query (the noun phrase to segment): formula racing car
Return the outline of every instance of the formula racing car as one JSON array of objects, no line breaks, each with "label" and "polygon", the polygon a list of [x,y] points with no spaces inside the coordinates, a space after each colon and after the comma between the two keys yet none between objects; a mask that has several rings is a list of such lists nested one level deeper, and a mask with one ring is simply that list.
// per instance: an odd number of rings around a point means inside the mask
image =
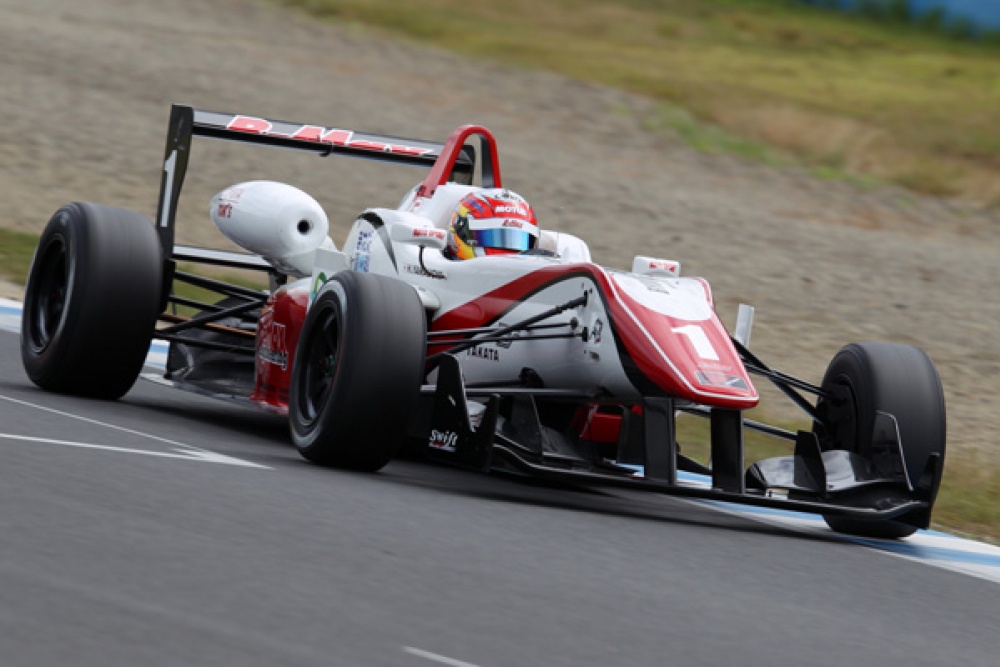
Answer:
[{"label": "formula racing car", "polygon": [[[21,345],[23,364],[32,382],[47,390],[116,400],[126,393],[140,376],[152,338],[169,342],[166,368],[155,380],[287,416],[293,443],[306,459],[321,464],[374,472],[389,463],[406,442],[433,459],[483,472],[502,470],[583,485],[605,485],[821,514],[835,531],[896,539],[928,526],[943,472],[946,412],[940,379],[928,355],[913,346],[884,342],[851,343],[837,352],[818,385],[772,369],[748,349],[753,309],[741,306],[732,335],[718,318],[710,286],[701,278],[681,276],[678,261],[637,255],[629,272],[596,265],[585,241],[569,233],[541,230],[525,250],[458,261],[446,252],[458,203],[481,189],[504,189],[495,139],[488,129],[462,125],[443,144],[177,106],[171,110],[156,219],[94,203],[70,203],[57,210],[40,238],[26,289]],[[427,174],[394,208],[370,208],[359,215],[340,246],[330,238],[326,211],[312,196],[288,183],[250,180],[223,189],[209,203],[217,229],[247,252],[188,246],[175,243],[176,217],[194,136],[424,167]],[[804,412],[811,426],[793,431],[745,417],[761,400],[750,376],[767,379]],[[705,418],[708,461],[682,454],[676,436],[677,419]],[[788,454],[745,464],[744,437],[751,430],[788,442]],[[261,272],[264,289],[246,287],[183,267],[206,265]],[[525,223],[501,210],[496,234]],[[181,295],[184,282],[217,295],[207,299]]]}]

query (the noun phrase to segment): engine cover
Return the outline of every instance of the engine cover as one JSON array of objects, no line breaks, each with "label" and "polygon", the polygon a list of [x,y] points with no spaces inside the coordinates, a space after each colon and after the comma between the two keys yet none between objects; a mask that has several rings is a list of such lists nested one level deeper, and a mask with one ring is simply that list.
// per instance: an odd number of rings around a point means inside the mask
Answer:
[{"label": "engine cover", "polygon": [[224,235],[239,246],[263,257],[281,271],[297,277],[311,275],[314,251],[321,246],[333,249],[333,243],[328,236],[329,223],[326,215],[319,203],[305,192],[287,184],[271,181],[251,181],[236,184],[216,194],[211,200],[210,213],[213,221]]}]

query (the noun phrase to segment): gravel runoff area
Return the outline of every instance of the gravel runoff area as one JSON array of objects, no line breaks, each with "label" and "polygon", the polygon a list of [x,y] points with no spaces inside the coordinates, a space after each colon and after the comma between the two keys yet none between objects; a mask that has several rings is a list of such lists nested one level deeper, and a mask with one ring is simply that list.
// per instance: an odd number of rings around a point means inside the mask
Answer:
[{"label": "gravel runoff area", "polygon": [[[655,103],[643,98],[558,77],[462,59],[448,53],[392,41],[357,26],[322,24],[268,2],[249,0],[0,0],[0,167],[1,226],[38,232],[59,204],[85,199],[154,214],[168,111],[170,103],[441,141],[456,125],[473,122],[488,126],[498,138],[505,183],[534,203],[543,226],[568,231],[589,241],[596,262],[624,269],[638,253],[681,260],[684,273],[710,279],[723,320],[731,327],[740,301],[758,308],[752,348],[778,368],[817,380],[841,344],[861,340],[891,340],[921,345],[938,364],[947,393],[951,447],[990,450],[1000,423],[995,394],[1000,383],[1000,215],[887,187],[867,190],[803,173],[690,150],[673,136],[644,130]],[[249,177],[282,179],[310,192],[327,208],[333,240],[341,242],[355,214],[367,206],[392,206],[422,175],[412,168],[311,156],[219,142],[195,144],[182,205],[181,240],[219,244],[206,210],[212,193]]]}]

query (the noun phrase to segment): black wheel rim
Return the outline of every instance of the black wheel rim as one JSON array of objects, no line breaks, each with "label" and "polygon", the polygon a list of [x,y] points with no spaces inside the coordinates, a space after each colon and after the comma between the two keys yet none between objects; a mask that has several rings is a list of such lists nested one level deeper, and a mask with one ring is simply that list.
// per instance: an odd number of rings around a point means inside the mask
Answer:
[{"label": "black wheel rim", "polygon": [[39,254],[34,276],[35,284],[28,307],[29,338],[36,353],[44,351],[60,329],[66,312],[69,299],[70,283],[69,265],[66,245],[63,239],[55,238],[50,240]]},{"label": "black wheel rim", "polygon": [[330,397],[332,391],[339,353],[340,330],[336,309],[330,304],[325,304],[308,335],[305,351],[305,358],[296,363],[303,363],[298,405],[303,424],[309,427],[316,421]]}]

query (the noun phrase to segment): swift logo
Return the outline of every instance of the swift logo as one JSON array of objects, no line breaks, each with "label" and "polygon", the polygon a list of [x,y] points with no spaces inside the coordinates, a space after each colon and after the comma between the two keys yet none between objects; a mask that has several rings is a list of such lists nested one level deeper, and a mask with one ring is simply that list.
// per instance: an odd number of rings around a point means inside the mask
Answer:
[{"label": "swift logo", "polygon": [[445,431],[431,430],[430,437],[428,443],[429,448],[450,452],[455,452],[457,447],[458,434],[452,431]]}]

